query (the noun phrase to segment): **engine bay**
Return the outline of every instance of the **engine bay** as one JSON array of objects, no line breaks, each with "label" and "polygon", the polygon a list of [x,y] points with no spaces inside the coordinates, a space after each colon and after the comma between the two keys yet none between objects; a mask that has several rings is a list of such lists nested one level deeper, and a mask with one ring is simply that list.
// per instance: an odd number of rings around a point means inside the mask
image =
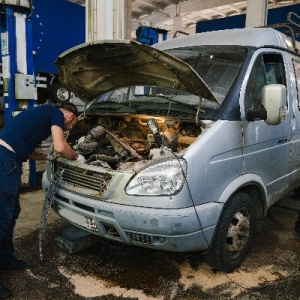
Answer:
[{"label": "engine bay", "polygon": [[162,149],[167,150],[170,154],[175,153],[180,153],[193,143],[202,131],[201,126],[192,121],[181,121],[171,118],[157,118],[141,116],[116,116],[112,117],[102,116],[90,120],[86,119],[82,120],[78,123],[77,132],[70,140],[73,148],[86,158],[86,163],[90,165],[100,166],[109,169],[116,170],[121,168],[123,164],[155,159],[159,159],[163,152]]}]

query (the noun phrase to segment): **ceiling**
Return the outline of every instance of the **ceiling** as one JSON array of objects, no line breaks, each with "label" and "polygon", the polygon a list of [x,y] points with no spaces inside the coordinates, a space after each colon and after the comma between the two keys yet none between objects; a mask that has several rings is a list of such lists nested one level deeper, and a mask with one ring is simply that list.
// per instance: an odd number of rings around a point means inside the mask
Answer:
[{"label": "ceiling", "polygon": [[[173,27],[177,17],[181,19],[182,31],[190,34],[195,32],[196,23],[207,20],[217,19],[239,14],[246,13],[247,1],[233,0],[131,0],[131,7],[132,11],[131,16],[131,24],[132,36],[135,36],[135,31],[139,26],[141,21],[147,21],[166,29],[172,34],[174,33]],[[300,0],[268,0],[268,9],[300,3]],[[85,5],[85,0],[66,0],[81,5]]]}]

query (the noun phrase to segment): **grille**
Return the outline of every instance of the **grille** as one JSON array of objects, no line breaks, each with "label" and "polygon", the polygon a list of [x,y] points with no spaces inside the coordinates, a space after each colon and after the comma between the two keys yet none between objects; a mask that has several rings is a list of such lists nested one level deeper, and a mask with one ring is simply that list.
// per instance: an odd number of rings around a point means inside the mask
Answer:
[{"label": "grille", "polygon": [[74,202],[74,204],[75,206],[87,211],[94,212],[94,209],[93,208],[86,205],[80,203]]},{"label": "grille", "polygon": [[112,178],[113,177],[109,174],[102,173],[91,170],[88,170],[72,166],[67,165],[60,163],[55,163],[55,171],[64,170],[62,177],[62,181],[69,184],[76,185],[74,186],[90,189],[95,191],[101,195],[107,188]]},{"label": "grille", "polygon": [[130,241],[138,243],[147,244],[151,244],[151,236],[147,235],[139,234],[130,232],[126,232],[127,236],[129,237]]},{"label": "grille", "polygon": [[55,197],[59,199],[61,201],[66,202],[64,203],[69,203],[69,199],[66,198],[58,194],[55,194]]}]

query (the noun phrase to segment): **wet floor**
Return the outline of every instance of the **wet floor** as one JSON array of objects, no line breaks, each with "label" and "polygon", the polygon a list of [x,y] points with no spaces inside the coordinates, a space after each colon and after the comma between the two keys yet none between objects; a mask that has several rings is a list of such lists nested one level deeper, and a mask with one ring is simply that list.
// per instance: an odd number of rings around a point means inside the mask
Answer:
[{"label": "wet floor", "polygon": [[167,253],[150,250],[128,249],[124,252],[117,247],[108,247],[100,241],[97,245],[77,253],[70,255],[55,245],[54,241],[55,235],[68,226],[65,222],[57,218],[52,211],[47,229],[44,253],[45,261],[42,265],[39,260],[38,237],[38,225],[43,202],[43,191],[22,194],[21,204],[22,212],[16,230],[16,253],[18,257],[31,260],[33,264],[29,270],[0,274],[0,278],[13,290],[14,295],[13,299],[106,299],[140,299],[144,300],[161,299],[165,300],[204,299],[300,299],[300,238],[294,230],[297,212],[292,210],[280,207],[274,207],[270,209],[264,223],[263,231],[255,236],[251,251],[242,266],[230,274],[215,272],[206,264],[204,256],[199,253]]}]

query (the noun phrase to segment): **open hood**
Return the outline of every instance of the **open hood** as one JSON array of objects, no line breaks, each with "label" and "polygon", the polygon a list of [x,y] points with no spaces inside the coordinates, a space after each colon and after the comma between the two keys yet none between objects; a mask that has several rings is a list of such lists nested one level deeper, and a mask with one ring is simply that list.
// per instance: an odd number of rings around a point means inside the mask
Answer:
[{"label": "open hood", "polygon": [[57,58],[56,63],[59,69],[59,81],[68,88],[77,96],[87,103],[88,103],[104,92],[117,88],[133,85],[152,85],[172,88],[188,92],[195,95],[199,95],[213,102],[218,103],[211,91],[195,71],[186,63],[164,52],[149,46],[132,41],[122,40],[104,40],[91,43],[86,43],[70,49],[62,54]]}]

